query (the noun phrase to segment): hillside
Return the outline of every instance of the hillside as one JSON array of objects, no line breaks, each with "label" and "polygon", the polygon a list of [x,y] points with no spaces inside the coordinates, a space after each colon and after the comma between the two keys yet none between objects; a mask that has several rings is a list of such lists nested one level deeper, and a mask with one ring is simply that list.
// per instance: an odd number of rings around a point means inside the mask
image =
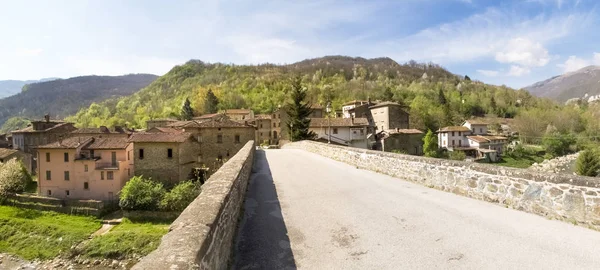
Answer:
[{"label": "hillside", "polygon": [[44,78],[46,79],[36,80],[21,81],[17,80],[4,80],[0,81],[0,98],[2,98],[17,94],[21,91],[23,86],[27,84],[31,84],[33,83],[50,81],[58,79],[59,78]]},{"label": "hillside", "polygon": [[66,79],[59,79],[53,81],[29,84],[24,86],[22,92],[12,96],[0,99],[0,126],[10,117],[41,118],[44,114],[49,113],[52,118],[61,118],[75,113],[80,109],[88,106],[94,102],[100,102],[106,99],[129,95],[148,85],[158,77],[154,75],[144,74],[131,74],[133,75],[115,76],[85,76]]},{"label": "hillside", "polygon": [[[444,124],[451,124],[475,115],[481,116],[490,113],[505,117],[511,117],[515,115],[518,106],[528,106],[542,101],[531,97],[526,91],[518,91],[502,86],[494,86],[464,79],[432,63],[423,64],[412,61],[404,64],[399,64],[389,58],[364,59],[341,56],[328,56],[285,65],[264,64],[260,65],[230,65],[218,63],[212,64],[193,59],[182,65],[177,66],[145,88],[130,96],[93,104],[88,108],[80,111],[69,120],[76,122],[78,126],[123,125],[139,128],[145,127],[145,121],[152,118],[171,117],[178,117],[184,99],[189,97],[196,114],[202,114],[207,91],[211,89],[220,100],[219,109],[240,108],[251,108],[257,113],[270,113],[287,102],[290,78],[301,75],[310,103],[324,105],[330,99],[333,107],[340,109],[341,105],[349,100],[358,99],[388,100],[398,102],[410,107],[412,127],[424,129],[435,129]],[[439,103],[441,91],[444,104]]]},{"label": "hillside", "polygon": [[592,97],[600,95],[600,66],[589,66],[579,70],[550,78],[544,81],[538,82],[530,86],[523,88],[536,96],[550,98],[560,102],[564,102],[572,98],[581,98],[588,99]]}]

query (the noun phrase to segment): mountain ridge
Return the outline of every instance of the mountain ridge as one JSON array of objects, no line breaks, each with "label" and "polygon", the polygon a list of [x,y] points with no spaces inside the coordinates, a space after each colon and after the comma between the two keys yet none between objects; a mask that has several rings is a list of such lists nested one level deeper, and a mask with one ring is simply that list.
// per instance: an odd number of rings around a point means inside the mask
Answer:
[{"label": "mountain ridge", "polygon": [[583,68],[544,80],[523,88],[536,96],[549,98],[561,102],[565,102],[570,99],[577,98],[588,100],[593,97],[600,95],[600,66],[591,65]]},{"label": "mountain ridge", "polygon": [[41,82],[45,82],[59,79],[61,78],[56,78],[52,77],[50,78],[44,78],[37,80],[0,80],[0,99],[20,93],[24,85],[35,83]]}]

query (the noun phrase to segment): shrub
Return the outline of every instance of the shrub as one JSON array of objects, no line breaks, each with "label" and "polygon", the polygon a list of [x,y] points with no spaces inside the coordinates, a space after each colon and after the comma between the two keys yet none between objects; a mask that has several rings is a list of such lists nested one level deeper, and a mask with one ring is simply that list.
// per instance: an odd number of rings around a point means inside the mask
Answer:
[{"label": "shrub", "polygon": [[549,158],[561,156],[568,154],[571,150],[571,145],[575,144],[576,140],[572,135],[556,133],[549,133],[542,138],[542,143],[546,151],[547,157]]},{"label": "shrub", "polygon": [[135,176],[130,179],[120,192],[119,199],[119,206],[125,210],[157,210],[162,199],[165,193],[165,190],[162,184],[155,182],[150,179],[146,179],[141,176]]},{"label": "shrub", "polygon": [[200,186],[190,181],[186,181],[181,183],[177,185],[169,192],[164,196],[160,203],[160,209],[164,211],[183,211],[200,193]]},{"label": "shrub", "polygon": [[600,159],[597,152],[598,151],[586,150],[579,154],[576,165],[576,170],[577,174],[584,176],[589,176],[594,177],[599,175],[600,169]]},{"label": "shrub", "polygon": [[453,152],[449,152],[449,159],[454,160],[461,160],[461,161],[466,159],[466,154],[464,152],[460,151],[451,151]]},{"label": "shrub", "polygon": [[4,164],[0,165],[0,196],[6,196],[7,193],[11,193],[22,192],[32,181],[31,177],[21,162],[15,159],[12,159]]}]

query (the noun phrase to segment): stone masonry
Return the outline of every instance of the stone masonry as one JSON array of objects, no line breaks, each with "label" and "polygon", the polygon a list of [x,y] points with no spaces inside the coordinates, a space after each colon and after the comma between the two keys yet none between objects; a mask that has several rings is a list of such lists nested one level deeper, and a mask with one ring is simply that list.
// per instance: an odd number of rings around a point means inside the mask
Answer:
[{"label": "stone masonry", "polygon": [[160,246],[131,269],[161,269],[228,269],[239,217],[241,213],[249,178],[252,168],[255,149],[254,141],[248,141],[241,150],[226,163],[203,185],[202,192],[181,214],[170,227],[170,232],[163,237]]},{"label": "stone masonry", "polygon": [[285,144],[284,148],[301,149],[356,166],[358,168],[374,171],[421,184],[430,187],[477,199],[500,204],[511,208],[536,214],[552,219],[557,219],[579,224],[583,224],[595,229],[600,229],[600,179],[556,173],[538,172],[530,170],[501,167],[485,164],[420,157],[337,146],[308,141]]}]

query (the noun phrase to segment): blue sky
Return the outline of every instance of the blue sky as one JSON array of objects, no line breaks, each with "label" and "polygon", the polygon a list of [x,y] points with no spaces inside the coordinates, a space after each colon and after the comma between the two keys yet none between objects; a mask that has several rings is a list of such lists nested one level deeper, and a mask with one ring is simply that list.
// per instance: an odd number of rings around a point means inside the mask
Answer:
[{"label": "blue sky", "polygon": [[490,83],[519,87],[592,64],[600,64],[600,5],[594,0],[517,0],[509,1],[473,0],[420,0],[324,1],[244,0],[171,1],[113,0],[91,1],[22,1],[0,0],[0,79],[37,79],[47,77],[70,77],[82,75],[117,75],[131,73],[151,73],[162,75],[176,65],[191,59],[238,64],[287,63],[327,55],[342,55],[370,57],[388,56],[401,63],[409,60],[430,61],[440,64],[452,72]]}]

